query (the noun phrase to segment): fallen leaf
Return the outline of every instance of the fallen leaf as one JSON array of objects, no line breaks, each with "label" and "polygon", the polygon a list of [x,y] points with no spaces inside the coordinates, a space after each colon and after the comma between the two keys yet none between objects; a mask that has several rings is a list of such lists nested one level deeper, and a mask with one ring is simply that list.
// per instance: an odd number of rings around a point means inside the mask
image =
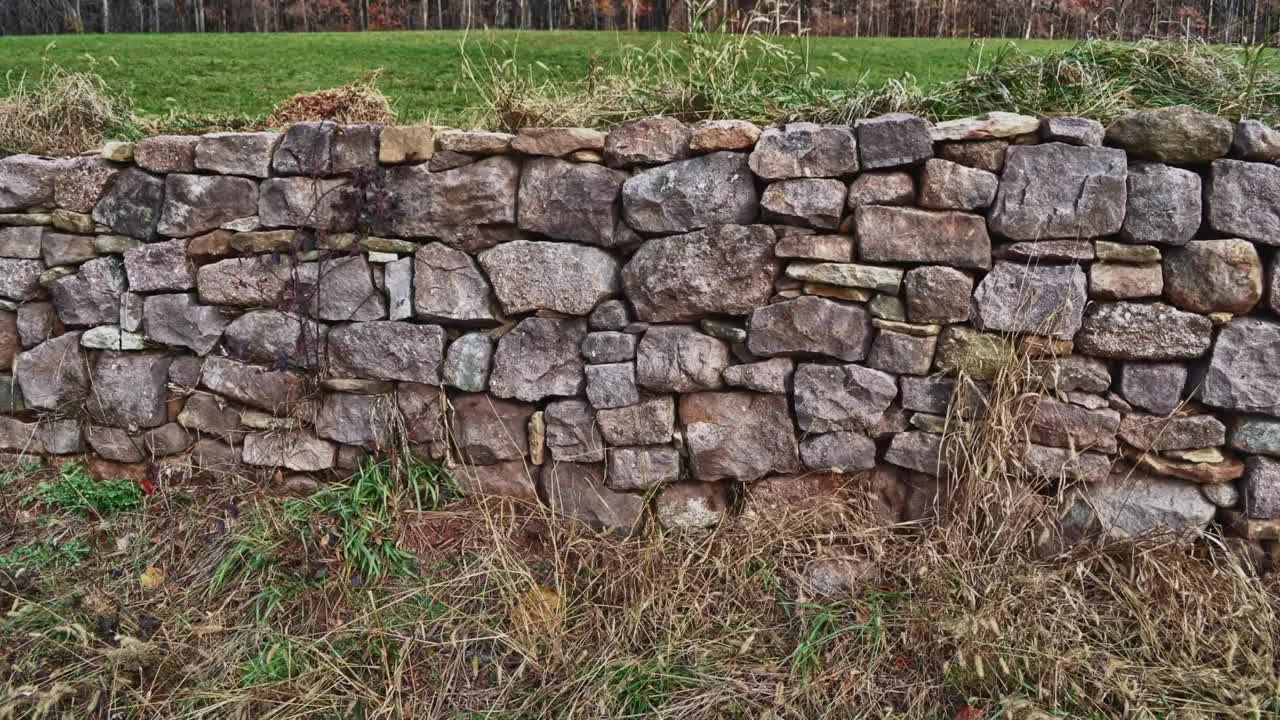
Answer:
[{"label": "fallen leaf", "polygon": [[140,584],[143,590],[152,590],[160,588],[165,583],[165,576],[163,571],[159,568],[155,566],[150,566],[140,575]]}]

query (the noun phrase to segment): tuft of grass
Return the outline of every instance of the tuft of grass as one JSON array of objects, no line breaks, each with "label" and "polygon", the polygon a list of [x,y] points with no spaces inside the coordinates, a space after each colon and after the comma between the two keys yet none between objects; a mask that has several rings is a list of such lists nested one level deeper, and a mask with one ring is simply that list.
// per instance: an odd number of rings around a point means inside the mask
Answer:
[{"label": "tuft of grass", "polygon": [[135,482],[127,479],[97,479],[77,460],[63,465],[55,479],[39,483],[35,489],[33,498],[56,508],[83,516],[95,515],[101,517],[120,512],[138,509],[142,505],[143,491]]},{"label": "tuft of grass", "polygon": [[13,153],[27,153],[57,155],[74,154],[96,148],[108,137],[131,138],[139,134],[131,113],[131,102],[125,95],[112,91],[100,75],[91,70],[72,72],[46,60],[38,75],[6,73],[6,87],[0,98],[0,156]]},{"label": "tuft of grass", "polygon": [[374,71],[364,78],[338,87],[297,94],[277,104],[264,121],[265,126],[275,128],[283,127],[297,122],[326,120],[344,124],[372,123],[377,124],[394,124],[397,117],[389,99],[376,87],[380,71]]},{"label": "tuft of grass", "polygon": [[0,570],[20,569],[33,570],[58,569],[77,565],[88,557],[91,551],[83,539],[73,538],[64,542],[45,541],[23,545],[19,545],[0,555]]}]

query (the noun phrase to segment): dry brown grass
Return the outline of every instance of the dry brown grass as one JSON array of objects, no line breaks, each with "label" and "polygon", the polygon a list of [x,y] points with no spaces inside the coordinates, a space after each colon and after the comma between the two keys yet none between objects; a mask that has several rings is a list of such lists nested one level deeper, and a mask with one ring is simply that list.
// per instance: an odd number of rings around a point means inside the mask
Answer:
[{"label": "dry brown grass", "polygon": [[[338,488],[360,488],[370,514],[395,520],[386,528],[373,524],[365,548],[387,541],[416,558],[417,573],[378,579],[353,573],[349,526],[336,514],[274,496],[264,484],[236,477],[161,489],[142,512],[84,522],[19,500],[33,477],[17,476],[5,487],[0,552],[37,539],[88,537],[97,551],[82,565],[0,578],[0,716],[39,717],[41,708],[78,717],[671,718],[1273,718],[1280,712],[1280,575],[1259,577],[1230,544],[1208,537],[1193,545],[1162,535],[1060,547],[1050,536],[1053,496],[1030,493],[1008,448],[1025,433],[1025,417],[1011,410],[1038,382],[1026,356],[1014,353],[984,395],[985,413],[953,413],[949,473],[936,521],[886,527],[856,497],[800,512],[730,523],[708,533],[647,532],[632,539],[604,538],[538,509],[476,501],[416,512],[399,485],[364,476]],[[844,588],[821,595],[812,580],[835,569]],[[164,587],[145,591],[138,578],[150,566],[164,570]],[[1008,497],[1031,497],[1019,512],[1008,512]]]},{"label": "dry brown grass", "polygon": [[46,63],[40,77],[6,76],[7,89],[0,95],[0,156],[13,153],[25,153],[59,155],[74,154],[99,147],[106,136],[127,136],[132,134],[132,119],[127,99],[111,91],[99,75],[92,72],[69,72],[56,65]]},{"label": "dry brown grass", "polygon": [[297,94],[277,104],[263,123],[265,127],[278,128],[299,122],[328,120],[343,124],[373,123],[378,124],[395,124],[396,114],[390,101],[376,86],[378,76],[376,72],[367,77],[339,87]]}]

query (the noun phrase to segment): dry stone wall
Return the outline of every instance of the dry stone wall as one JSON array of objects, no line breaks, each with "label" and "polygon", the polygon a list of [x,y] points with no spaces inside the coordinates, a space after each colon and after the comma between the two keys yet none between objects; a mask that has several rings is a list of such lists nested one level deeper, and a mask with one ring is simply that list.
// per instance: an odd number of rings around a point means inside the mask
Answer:
[{"label": "dry stone wall", "polygon": [[890,520],[919,517],[939,490],[941,434],[958,375],[980,390],[1014,349],[1030,352],[1048,390],[1018,409],[1032,424],[1018,460],[1052,491],[1071,488],[1064,522],[1071,530],[1222,527],[1255,540],[1280,534],[1280,223],[1280,134],[1254,121],[1235,124],[1183,107],[1128,116],[1108,128],[1083,118],[1032,118],[1004,113],[935,125],[908,115],[889,115],[847,126],[798,123],[764,129],[743,122],[643,119],[606,132],[561,127],[504,133],[306,123],[282,131],[157,137],[69,160],[16,156],[0,160],[0,361],[0,450],[41,455],[89,455],[98,472],[175,480],[183,473],[261,472],[295,490],[400,446],[451,466],[466,490],[542,502],[600,527],[631,528],[651,517],[667,527],[710,526],[737,509],[758,513],[840,491],[869,498]]}]

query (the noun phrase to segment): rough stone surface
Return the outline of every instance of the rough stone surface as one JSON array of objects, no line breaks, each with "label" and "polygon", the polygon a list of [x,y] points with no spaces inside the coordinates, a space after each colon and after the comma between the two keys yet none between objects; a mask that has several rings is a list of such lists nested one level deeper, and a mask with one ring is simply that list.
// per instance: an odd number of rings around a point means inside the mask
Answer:
[{"label": "rough stone surface", "polygon": [[553,511],[575,519],[596,530],[622,534],[629,534],[640,530],[644,523],[645,503],[643,495],[609,490],[604,483],[605,470],[603,464],[571,463],[554,463],[543,466],[540,477],[541,493]]},{"label": "rough stone surface", "polygon": [[300,374],[290,371],[271,370],[216,356],[206,358],[201,377],[201,384],[207,389],[247,405],[277,414],[289,411],[300,401],[305,392],[305,382]]},{"label": "rough stone surface", "polygon": [[894,206],[913,205],[916,201],[915,181],[909,172],[870,172],[859,174],[850,185],[847,200],[848,207],[853,208],[864,205],[889,205]]},{"label": "rough stone surface", "polygon": [[710,314],[743,315],[768,301],[779,266],[772,252],[774,233],[766,226],[727,225],[683,235],[650,240],[640,247],[622,271],[623,286],[640,320],[648,322],[684,322]]},{"label": "rough stone surface", "polygon": [[1160,416],[1171,414],[1182,401],[1182,393],[1187,381],[1188,371],[1186,366],[1178,363],[1130,363],[1124,363],[1121,371],[1119,389],[1125,400],[1137,407]]},{"label": "rough stone surface", "polygon": [[801,430],[816,433],[833,432],[841,430],[868,430],[874,428],[883,418],[890,405],[897,395],[897,385],[894,377],[884,372],[851,364],[834,366],[801,363],[796,369],[793,382],[796,419]]},{"label": "rough stone surface", "polygon": [[494,322],[501,316],[495,306],[496,300],[488,280],[481,272],[475,260],[462,251],[451,248],[441,243],[428,243],[414,255],[413,287],[414,311],[417,317],[427,320],[445,323],[478,324]]},{"label": "rough stone surface", "polygon": [[83,156],[64,161],[56,178],[54,195],[55,203],[58,207],[77,213],[92,213],[96,204],[111,181],[119,171],[119,166],[94,157]]},{"label": "rough stone surface", "polygon": [[412,126],[390,126],[383,128],[378,149],[378,162],[385,164],[395,164],[424,161],[432,159],[435,143],[435,135],[433,126],[423,124]]},{"label": "rough stone surface", "polygon": [[691,472],[694,478],[706,482],[720,480],[752,481],[771,474],[796,472],[799,468],[799,457],[789,407],[785,396],[738,392],[712,392],[686,395],[680,399],[679,418],[685,429],[685,442],[690,454]]},{"label": "rough stone surface", "polygon": [[51,232],[44,232],[41,244],[41,254],[46,266],[51,267],[65,265],[77,265],[96,257],[95,243],[92,237]]},{"label": "rough stone surface", "polygon": [[1225,444],[1226,430],[1224,425],[1212,415],[1200,415],[1161,417],[1134,413],[1125,415],[1119,429],[1119,436],[1128,445],[1138,450],[1159,452],[1218,447]]},{"label": "rough stone surface", "polygon": [[660,234],[680,233],[723,224],[746,224],[755,219],[758,208],[758,199],[753,178],[748,167],[748,156],[741,153],[717,152],[640,172],[624,182],[622,194],[624,216],[628,225],[637,232]]},{"label": "rough stone surface", "polygon": [[196,285],[195,269],[187,258],[187,242],[182,239],[162,242],[148,243],[126,251],[123,256],[129,290],[133,292],[150,292],[181,291],[194,289]]},{"label": "rough stone surface", "polygon": [[218,308],[199,304],[192,294],[152,295],[144,300],[143,325],[146,337],[152,341],[163,344],[189,348],[199,355],[207,355],[218,343],[229,321]]},{"label": "rough stone surface", "polygon": [[919,206],[930,209],[972,211],[988,208],[994,201],[1000,182],[998,175],[942,159],[933,159],[926,161],[920,174]]},{"label": "rough stone surface", "polygon": [[1040,126],[1040,137],[1048,142],[1058,142],[1083,146],[1102,146],[1105,136],[1105,129],[1100,122],[1086,118],[1076,117],[1050,117],[1044,119]]},{"label": "rough stone surface", "polygon": [[1086,148],[1052,143],[1038,146],[1017,146],[1010,148],[996,200],[990,215],[991,230],[1013,240],[1074,239],[1116,234],[1123,224],[1126,208],[1126,157],[1123,151],[1105,148]]},{"label": "rough stone surface", "polygon": [[89,261],[80,266],[76,273],[54,281],[51,285],[50,290],[54,305],[63,324],[70,326],[90,326],[116,323],[120,319],[121,299],[127,288],[126,276],[123,264],[119,258],[109,257]]},{"label": "rough stone surface", "polygon": [[227,223],[258,214],[258,187],[256,183],[245,178],[183,174],[166,175],[164,186],[164,204],[156,228],[160,234],[172,237],[189,237],[215,230]]},{"label": "rough stone surface", "polygon": [[524,460],[516,460],[483,465],[464,465],[455,469],[460,487],[466,495],[473,496],[477,495],[513,499],[528,503],[536,503],[538,499],[536,486],[534,480],[537,474],[537,468],[529,465]]},{"label": "rough stone surface", "polygon": [[755,145],[761,133],[760,128],[752,123],[740,120],[703,120],[692,125],[689,141],[689,151],[696,153],[722,151],[749,150]]},{"label": "rough stone surface", "polygon": [[[581,400],[560,400],[549,403],[545,410],[546,444],[552,459],[557,462],[573,462],[596,463],[604,460],[604,440],[597,422],[595,409],[588,403]],[[667,440],[670,436],[670,422],[668,422]]]},{"label": "rough stone surface", "polygon": [[978,286],[974,296],[974,323],[981,330],[1031,334],[1070,339],[1080,328],[1087,298],[1085,273],[1077,266],[1028,266],[1009,261],[999,261]]},{"label": "rough stone surface", "polygon": [[497,462],[522,459],[529,451],[527,428],[530,418],[536,409],[533,405],[496,399],[482,394],[466,394],[452,399],[454,415],[454,441],[465,462],[476,464],[492,464]]},{"label": "rough stone surface", "polygon": [[563,397],[579,395],[584,391],[586,382],[583,362],[579,353],[579,347],[587,332],[585,321],[580,319],[567,320],[531,317],[523,320],[514,328],[499,339],[490,378],[490,392],[501,398],[514,398],[528,402],[535,402],[547,397]]},{"label": "rough stone surface", "polygon": [[871,170],[913,165],[933,157],[933,145],[930,135],[931,123],[921,118],[905,113],[890,113],[856,123],[855,127],[861,170]]},{"label": "rough stone surface", "polygon": [[938,475],[942,458],[942,436],[923,432],[905,432],[894,435],[884,455],[884,462],[928,475]]},{"label": "rough stone surface", "polygon": [[1093,452],[1081,452],[1074,449],[1051,447],[1036,444],[1029,444],[1023,457],[1024,466],[1029,474],[1057,483],[1076,482],[1095,483],[1105,481],[1112,468],[1112,461],[1108,456]]},{"label": "rough stone surface", "polygon": [[372,226],[377,234],[401,237],[432,237],[456,247],[466,242],[474,226],[513,225],[517,219],[516,200],[519,187],[519,163],[511,158],[499,156],[488,158],[444,172],[430,172],[424,164],[392,168],[387,171],[384,190],[373,200],[380,209]]},{"label": "rough stone surface", "polygon": [[1093,299],[1113,301],[1160,297],[1164,290],[1164,274],[1159,264],[1132,264],[1108,262],[1096,262],[1089,267],[1089,297]]},{"label": "rough stone surface", "polygon": [[948,211],[936,211],[878,206],[863,206],[854,211],[861,259],[869,262],[905,263],[950,265],[961,268],[988,269],[991,265],[991,243],[986,224],[980,216]]},{"label": "rough stone surface", "polygon": [[90,385],[90,379],[85,357],[79,345],[80,333],[72,332],[48,340],[17,356],[15,374],[26,403],[29,407],[44,410],[57,410],[81,401],[87,396]]},{"label": "rough stone surface", "polygon": [[1040,119],[1034,117],[999,111],[992,111],[981,116],[947,121],[936,124],[930,131],[931,139],[935,142],[975,141],[1014,137],[1038,132],[1040,125]]},{"label": "rough stone surface", "polygon": [[852,432],[835,432],[802,438],[799,445],[800,456],[806,469],[817,472],[851,473],[871,469],[876,466],[876,446],[872,439],[860,433]]},{"label": "rough stone surface", "polygon": [[527,162],[522,171],[519,194],[518,221],[520,228],[556,239],[567,240],[605,247],[614,247],[627,236],[616,232],[620,217],[619,195],[624,182],[629,177],[625,173],[588,163],[573,163],[552,158],[537,158]]},{"label": "rough stone surface", "polygon": [[791,353],[816,353],[847,361],[857,361],[866,357],[871,337],[870,317],[862,307],[820,298],[807,296],[759,308],[751,314],[747,348],[754,354],[766,357]]},{"label": "rough stone surface", "polygon": [[839,227],[848,191],[844,183],[837,180],[800,178],[773,182],[766,188],[760,202],[764,218],[780,223],[833,230]]},{"label": "rough stone surface", "polygon": [[197,143],[195,150],[195,165],[197,169],[222,174],[262,178],[269,177],[273,151],[279,138],[278,133],[266,132],[224,132],[204,135]]},{"label": "rough stone surface", "polygon": [[1242,238],[1268,246],[1280,245],[1280,168],[1275,165],[1228,160],[1218,160],[1213,163],[1209,173],[1205,195],[1206,209],[1205,220],[1209,227],[1222,235]]},{"label": "rough stone surface", "polygon": [[1093,410],[1042,396],[1029,406],[1030,425],[1029,434],[1031,442],[1052,447],[1070,448],[1075,450],[1114,453],[1118,450],[1116,436],[1121,423],[1121,414],[1108,408]]},{"label": "rough stone surface", "polygon": [[625,407],[639,402],[639,393],[636,383],[636,369],[634,364],[629,362],[585,365],[586,385],[586,394],[591,405],[597,409],[605,409]]},{"label": "rough stone surface", "polygon": [[1245,511],[1248,517],[1258,519],[1273,519],[1280,518],[1280,461],[1261,457],[1251,457],[1246,460],[1246,472],[1241,485]]},{"label": "rough stone surface", "polygon": [[491,281],[497,298],[505,312],[513,315],[538,310],[550,310],[570,315],[587,315],[600,302],[619,292],[621,286],[618,261],[604,250],[565,243],[513,241],[484,252],[479,257],[479,261]]},{"label": "rough stone surface", "polygon": [[0,213],[37,207],[46,208],[52,205],[55,197],[55,184],[61,167],[57,160],[25,154],[19,154],[0,159]]},{"label": "rough stone surface", "polygon": [[521,129],[510,145],[511,150],[521,154],[557,157],[565,156],[580,150],[603,151],[606,140],[606,133],[587,128],[527,128]]},{"label": "rough stone surface", "polygon": [[46,267],[41,260],[27,259],[0,258],[0,297],[16,301],[30,300],[40,292],[40,278]]},{"label": "rough stone surface", "polygon": [[611,489],[618,490],[644,491],[666,484],[674,483],[680,479],[680,454],[675,448],[669,446],[614,447],[608,450],[607,473],[606,483]]},{"label": "rough stone surface", "polygon": [[442,381],[445,385],[467,392],[482,392],[488,388],[488,380],[494,349],[494,340],[487,335],[480,333],[470,333],[461,336],[449,344],[441,373]]},{"label": "rough stone surface", "polygon": [[961,142],[945,142],[940,144],[939,157],[967,166],[999,174],[1003,169],[1009,142],[1001,139]]},{"label": "rough stone surface", "polygon": [[776,358],[768,360],[733,366],[723,369],[722,376],[725,384],[732,387],[767,393],[784,393],[788,390],[794,370],[794,361],[789,358]]},{"label": "rough stone surface", "polygon": [[916,323],[938,323],[943,324],[963,322],[969,319],[971,306],[970,300],[974,287],[974,279],[965,272],[945,266],[926,266],[910,269],[904,277],[905,305],[908,319]]},{"label": "rough stone surface", "polygon": [[445,341],[444,331],[438,326],[409,324],[386,321],[376,321],[351,324],[337,327],[328,333],[328,356],[331,374],[338,376],[402,381],[429,384],[439,384]]},{"label": "rough stone surface", "polygon": [[637,351],[636,373],[638,386],[650,391],[683,393],[722,388],[721,373],[730,363],[730,350],[727,343],[686,326],[657,326],[649,329],[640,341]]},{"label": "rough stone surface", "polygon": [[165,399],[170,357],[158,354],[102,353],[94,365],[91,377],[92,391],[86,403],[89,414],[96,422],[115,427],[157,427],[166,421]]},{"label": "rough stone surface", "polygon": [[660,524],[668,530],[696,531],[715,527],[730,515],[730,502],[726,488],[721,484],[693,483],[680,483],[666,486],[655,500],[654,513]]},{"label": "rough stone surface", "polygon": [[596,415],[600,431],[605,441],[611,446],[644,445],[664,444],[671,441],[674,430],[675,404],[671,395],[644,397],[635,405],[622,408],[601,410]]},{"label": "rough stone surface", "polygon": [[1184,105],[1136,112],[1119,118],[1106,131],[1106,142],[1116,147],[1122,148],[1134,157],[1173,164],[1191,164],[1206,163],[1226,155],[1232,143],[1234,129],[1229,121]]},{"label": "rough stone surface", "polygon": [[1246,416],[1236,420],[1232,429],[1230,437],[1230,446],[1234,449],[1250,454],[1260,454],[1280,457],[1280,420],[1263,417],[1250,417]]},{"label": "rough stone surface", "polygon": [[299,472],[317,472],[333,468],[336,458],[336,446],[306,433],[291,432],[287,433],[252,433],[245,436],[242,456],[244,464],[268,467],[280,467]]},{"label": "rough stone surface", "polygon": [[1258,318],[1236,318],[1221,328],[1199,391],[1199,397],[1206,405],[1239,412],[1280,416],[1280,323]]},{"label": "rough stone surface", "polygon": [[923,375],[928,374],[932,366],[938,338],[934,336],[918,336],[882,329],[877,333],[866,361],[867,366],[890,373],[901,375]]},{"label": "rough stone surface", "polygon": [[291,295],[296,294],[296,284],[294,280],[295,264],[287,258],[276,258],[269,255],[249,258],[232,258],[201,266],[197,269],[196,284],[200,300],[208,305],[223,305],[244,307],[271,306],[279,302],[289,289]]},{"label": "rough stone surface", "polygon": [[108,182],[105,190],[92,212],[94,221],[110,228],[113,232],[145,240],[153,236],[161,213],[164,194],[164,180],[135,168],[129,168],[118,173]]},{"label": "rough stone surface", "polygon": [[1138,243],[1157,243],[1169,245],[1182,245],[1192,238],[1200,228],[1202,213],[1202,192],[1200,175],[1187,170],[1154,163],[1135,163],[1130,165],[1127,178],[1127,195],[1126,214],[1121,230],[1122,237],[1128,241]]},{"label": "rough stone surface", "polygon": [[1111,536],[1130,537],[1157,530],[1193,532],[1203,529],[1213,519],[1215,507],[1202,496],[1197,486],[1138,471],[1128,472],[1119,469],[1110,480],[1072,491],[1067,499],[1061,523],[1063,531],[1072,537],[1100,532]]},{"label": "rough stone surface", "polygon": [[1237,124],[1233,137],[1231,148],[1231,156],[1240,159],[1259,162],[1271,162],[1280,161],[1280,133],[1259,121],[1246,119]]},{"label": "rough stone surface", "polygon": [[391,441],[390,418],[395,410],[394,399],[385,395],[375,395],[340,393],[326,393],[315,420],[315,433],[320,438],[342,444],[362,447],[372,451],[386,451]]},{"label": "rough stone surface", "polygon": [[262,182],[258,198],[257,213],[264,227],[282,227],[291,226],[338,232],[349,231],[355,227],[362,200],[359,191],[345,179],[319,179],[303,177],[275,177]]},{"label": "rough stone surface", "polygon": [[224,329],[225,346],[232,357],[265,365],[288,366],[317,369],[329,353],[326,345],[329,328],[299,315],[268,309],[247,312],[226,325]]},{"label": "rough stone surface", "polygon": [[670,117],[650,117],[625,122],[610,130],[603,149],[605,161],[612,167],[622,167],[670,162],[688,157],[691,129],[678,119]]},{"label": "rough stone surface", "polygon": [[1165,294],[1171,304],[1183,310],[1204,314],[1219,312],[1242,314],[1249,312],[1263,297],[1263,271],[1262,262],[1254,245],[1248,241],[1227,239],[1193,241],[1164,254],[1163,271],[1165,282]]},{"label": "rough stone surface", "polygon": [[1174,360],[1199,358],[1208,351],[1212,336],[1212,323],[1205,317],[1181,311],[1160,303],[1147,304],[1120,302],[1116,303],[1096,303],[1087,308],[1080,331],[1075,340],[1077,350],[1096,357],[1129,360]]},{"label": "rough stone surface", "polygon": [[788,124],[780,128],[768,128],[763,131],[750,157],[750,168],[758,176],[767,180],[778,180],[792,178],[815,178],[851,176],[859,170],[857,143],[852,129],[846,126],[828,125],[801,122]]}]

